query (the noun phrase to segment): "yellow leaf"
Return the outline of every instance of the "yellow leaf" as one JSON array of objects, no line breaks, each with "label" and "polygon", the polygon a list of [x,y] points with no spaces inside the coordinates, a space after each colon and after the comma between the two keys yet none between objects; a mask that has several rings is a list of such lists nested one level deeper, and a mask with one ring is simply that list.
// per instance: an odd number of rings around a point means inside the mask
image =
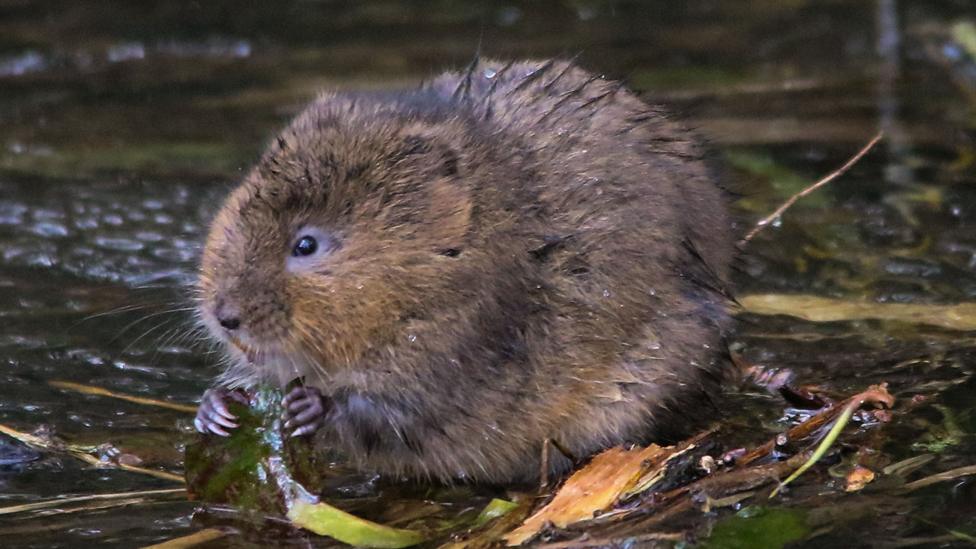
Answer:
[{"label": "yellow leaf", "polygon": [[653,444],[647,447],[630,450],[619,447],[609,449],[597,455],[586,466],[575,473],[565,482],[551,502],[526,520],[520,527],[505,535],[503,539],[510,545],[519,545],[532,538],[547,524],[563,527],[593,517],[595,513],[609,508],[646,473],[649,463],[660,463],[673,452],[673,447],[661,447]]},{"label": "yellow leaf", "polygon": [[363,547],[397,549],[418,544],[424,540],[423,535],[415,531],[388,527],[365,520],[324,503],[309,503],[302,501],[297,501],[292,504],[287,516],[294,524],[317,534],[330,537],[353,546]]}]

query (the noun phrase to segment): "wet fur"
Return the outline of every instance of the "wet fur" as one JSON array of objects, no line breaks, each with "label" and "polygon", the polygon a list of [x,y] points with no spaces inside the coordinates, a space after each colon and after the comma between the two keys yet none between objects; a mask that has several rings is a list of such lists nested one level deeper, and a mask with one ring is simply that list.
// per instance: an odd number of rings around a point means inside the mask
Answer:
[{"label": "wet fur", "polygon": [[[710,398],[718,392],[727,360],[721,336],[728,326],[726,282],[736,236],[728,210],[729,195],[717,186],[697,140],[683,127],[621,86],[562,61],[508,63],[479,60],[463,72],[445,74],[417,90],[393,94],[329,94],[319,97],[283,131],[223,207],[212,226],[200,272],[201,317],[216,337],[227,341],[212,314],[217,298],[229,300],[241,308],[244,336],[227,346],[232,362],[219,383],[230,387],[303,378],[331,399],[326,426],[316,435],[363,467],[395,475],[500,482],[529,479],[538,474],[542,443],[550,437],[579,457],[618,443],[642,441],[675,433],[697,417],[714,413]],[[309,223],[336,233],[341,246],[311,273],[291,274],[283,266],[296,230]]]}]

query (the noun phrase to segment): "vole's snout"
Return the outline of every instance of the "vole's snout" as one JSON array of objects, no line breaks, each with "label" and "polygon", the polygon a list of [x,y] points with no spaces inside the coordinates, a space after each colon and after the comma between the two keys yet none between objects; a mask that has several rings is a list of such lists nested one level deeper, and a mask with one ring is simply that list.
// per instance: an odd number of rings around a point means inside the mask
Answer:
[{"label": "vole's snout", "polygon": [[215,316],[221,326],[227,330],[233,331],[240,327],[241,324],[240,311],[238,307],[229,303],[224,299],[218,299],[214,311]]}]

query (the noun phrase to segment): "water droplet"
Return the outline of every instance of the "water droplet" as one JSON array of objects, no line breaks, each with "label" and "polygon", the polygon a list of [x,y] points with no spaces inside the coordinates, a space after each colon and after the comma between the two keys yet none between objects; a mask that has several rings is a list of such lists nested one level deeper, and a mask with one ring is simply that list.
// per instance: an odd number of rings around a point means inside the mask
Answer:
[{"label": "water droplet", "polygon": [[35,234],[44,237],[64,237],[68,235],[69,231],[64,225],[58,223],[44,222],[40,222],[32,226],[30,230]]},{"label": "water droplet", "polygon": [[95,244],[104,249],[120,251],[140,251],[143,247],[143,243],[127,238],[96,237]]},{"label": "water droplet", "polygon": [[145,48],[143,44],[136,42],[129,42],[112,46],[108,49],[107,54],[108,61],[113,63],[134,60],[140,60],[145,58]]},{"label": "water droplet", "polygon": [[18,56],[10,57],[4,59],[0,59],[0,76],[18,76],[29,72],[33,72],[43,70],[47,67],[47,62],[41,54],[35,51],[31,50]]},{"label": "water droplet", "polygon": [[103,217],[103,221],[109,225],[118,226],[124,223],[123,219],[120,215],[116,214],[108,214]]},{"label": "water droplet", "polygon": [[491,79],[495,77],[497,75],[497,71],[491,68],[486,68],[483,73],[485,78],[487,79]]}]

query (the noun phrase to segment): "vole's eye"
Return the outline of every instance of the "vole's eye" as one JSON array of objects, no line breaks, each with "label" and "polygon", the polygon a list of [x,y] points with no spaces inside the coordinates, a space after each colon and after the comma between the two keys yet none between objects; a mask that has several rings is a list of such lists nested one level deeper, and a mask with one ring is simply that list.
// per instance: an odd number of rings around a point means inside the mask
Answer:
[{"label": "vole's eye", "polygon": [[323,261],[334,251],[340,247],[340,242],[334,233],[314,226],[300,227],[295,233],[295,237],[291,242],[291,247],[286,256],[286,267],[290,272],[319,271],[325,268]]},{"label": "vole's eye", "polygon": [[300,238],[295,245],[292,251],[292,255],[295,257],[308,256],[314,254],[318,248],[318,243],[316,239],[308,234]]}]

